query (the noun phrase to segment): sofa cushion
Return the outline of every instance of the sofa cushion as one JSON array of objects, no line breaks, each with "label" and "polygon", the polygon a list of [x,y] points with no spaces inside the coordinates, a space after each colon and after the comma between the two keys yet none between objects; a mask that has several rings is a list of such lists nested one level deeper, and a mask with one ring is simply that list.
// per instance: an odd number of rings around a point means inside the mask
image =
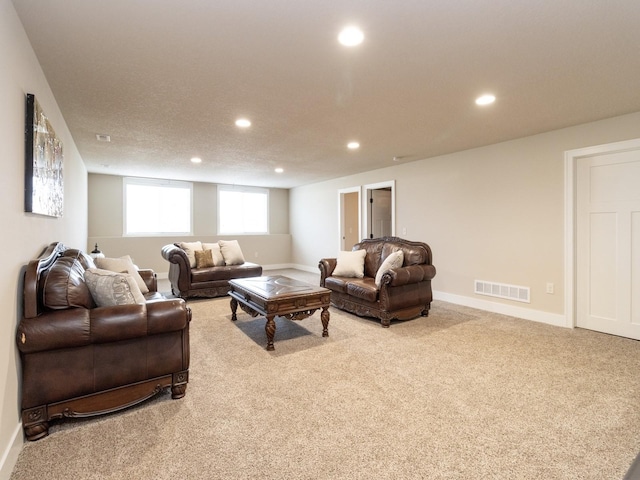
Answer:
[{"label": "sofa cushion", "polygon": [[180,248],[184,250],[189,260],[191,268],[196,268],[196,264],[195,253],[196,250],[202,250],[202,244],[199,240],[195,242],[183,242],[179,243]]},{"label": "sofa cushion", "polygon": [[362,249],[366,250],[364,274],[365,276],[374,278],[378,270],[381,263],[381,252],[385,242],[377,242],[373,243],[364,242],[354,245],[353,250]]},{"label": "sofa cushion", "polygon": [[43,304],[50,309],[65,309],[71,307],[76,307],[91,308],[93,304],[92,296],[84,280],[84,269],[81,264],[76,258],[71,256],[58,258],[48,272],[44,280],[43,297]]},{"label": "sofa cushion", "polygon": [[399,250],[392,253],[383,261],[376,274],[375,279],[375,284],[377,288],[380,288],[381,282],[382,277],[385,272],[392,269],[399,268],[403,265],[404,255],[403,250]]},{"label": "sofa cushion", "polygon": [[201,268],[213,267],[215,265],[211,249],[206,249],[208,250],[195,251],[196,264],[196,268],[200,269]]},{"label": "sofa cushion", "polygon": [[97,258],[94,260],[95,266],[99,269],[120,273],[128,273],[133,277],[142,293],[144,294],[149,292],[148,287],[138,272],[138,268],[134,265],[132,259],[128,254],[119,258]]},{"label": "sofa cushion", "polygon": [[67,257],[72,257],[79,261],[82,266],[84,270],[91,268],[96,268],[93,258],[88,255],[82,251],[77,249],[66,249],[62,254],[62,256]]},{"label": "sofa cushion", "polygon": [[365,277],[361,279],[355,279],[347,281],[346,286],[348,295],[365,300],[369,302],[376,302],[378,295],[378,289],[375,284],[374,279],[370,277]]},{"label": "sofa cushion", "polygon": [[338,254],[336,267],[333,272],[333,275],[338,276],[354,278],[362,278],[364,275],[364,262],[366,253],[366,250],[362,249],[361,250],[349,251],[342,251]]},{"label": "sofa cushion", "polygon": [[225,261],[222,255],[219,243],[204,243],[203,241],[202,246],[203,250],[211,250],[214,263],[214,266],[225,266]]},{"label": "sofa cushion", "polygon": [[224,281],[237,278],[243,278],[259,276],[262,274],[262,268],[260,265],[248,262],[246,262],[241,265],[218,267],[214,267],[192,270],[191,277],[192,286],[198,284],[205,282],[220,281]]},{"label": "sofa cushion", "polygon": [[427,252],[423,247],[397,243],[398,242],[386,242],[382,250],[382,258],[384,259],[393,252],[402,249],[404,256],[404,266],[423,264],[427,261]]},{"label": "sofa cushion", "polygon": [[125,273],[119,273],[106,270],[96,269],[89,269],[85,271],[85,281],[96,304],[100,307],[128,304],[145,304],[145,299],[133,277],[129,274]]},{"label": "sofa cushion", "polygon": [[324,287],[336,292],[345,293],[347,292],[347,281],[343,278],[332,276],[330,276],[325,279]]},{"label": "sofa cushion", "polygon": [[243,254],[237,240],[226,241],[221,239],[219,242],[221,252],[225,262],[225,265],[240,265],[245,262]]}]

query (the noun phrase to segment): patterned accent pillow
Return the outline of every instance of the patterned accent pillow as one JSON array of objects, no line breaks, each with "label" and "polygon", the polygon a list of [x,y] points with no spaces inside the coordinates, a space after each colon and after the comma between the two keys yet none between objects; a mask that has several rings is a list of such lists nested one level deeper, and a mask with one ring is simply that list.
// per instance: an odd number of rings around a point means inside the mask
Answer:
[{"label": "patterned accent pillow", "polygon": [[86,284],[96,304],[100,307],[130,304],[145,304],[145,299],[133,277],[129,274],[125,273],[118,273],[106,270],[96,269],[89,269],[85,271],[84,277]]}]

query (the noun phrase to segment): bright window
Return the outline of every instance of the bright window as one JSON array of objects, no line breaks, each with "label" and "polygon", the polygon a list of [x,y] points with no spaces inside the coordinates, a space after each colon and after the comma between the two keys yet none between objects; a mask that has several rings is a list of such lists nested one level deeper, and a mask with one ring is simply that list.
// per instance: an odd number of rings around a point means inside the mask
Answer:
[{"label": "bright window", "polygon": [[124,229],[125,235],[192,234],[192,184],[188,182],[133,178],[124,178]]},{"label": "bright window", "polygon": [[259,188],[222,186],[218,186],[218,234],[222,235],[231,234],[263,234],[268,233],[268,190]]}]

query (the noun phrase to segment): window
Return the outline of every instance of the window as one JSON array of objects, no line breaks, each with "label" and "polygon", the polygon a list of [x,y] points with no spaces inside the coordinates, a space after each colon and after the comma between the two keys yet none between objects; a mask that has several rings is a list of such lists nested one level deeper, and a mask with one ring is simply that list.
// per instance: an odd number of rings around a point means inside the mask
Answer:
[{"label": "window", "polygon": [[192,234],[192,184],[188,182],[134,178],[124,178],[124,231],[126,235]]},{"label": "window", "polygon": [[259,188],[222,186],[218,186],[218,234],[268,234],[268,190]]}]

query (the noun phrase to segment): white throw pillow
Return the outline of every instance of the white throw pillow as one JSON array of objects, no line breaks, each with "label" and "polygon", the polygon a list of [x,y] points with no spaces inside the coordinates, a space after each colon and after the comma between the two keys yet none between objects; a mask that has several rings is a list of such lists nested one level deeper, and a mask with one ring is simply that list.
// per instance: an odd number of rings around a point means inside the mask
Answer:
[{"label": "white throw pillow", "polygon": [[214,266],[225,266],[225,261],[222,255],[220,245],[217,243],[202,243],[202,250],[211,250],[214,263]]},{"label": "white throw pillow", "polygon": [[364,261],[366,254],[366,250],[360,249],[361,250],[349,251],[340,251],[337,258],[337,263],[332,275],[345,277],[358,278],[363,278],[364,274]]},{"label": "white throw pillow", "polygon": [[202,244],[199,240],[195,242],[181,242],[179,245],[185,252],[189,260],[191,268],[196,268],[195,250],[202,250]]},{"label": "white throw pillow", "polygon": [[130,274],[122,273],[118,273],[106,270],[96,269],[89,269],[84,272],[85,282],[96,304],[100,307],[130,304],[145,304],[145,299],[135,281]]},{"label": "white throw pillow", "polygon": [[134,265],[130,255],[126,255],[119,258],[96,258],[94,262],[97,268],[114,272],[130,274],[136,282],[142,294],[150,292],[146,284],[138,272],[138,268]]},{"label": "white throw pillow", "polygon": [[226,241],[221,239],[219,242],[221,252],[225,262],[225,265],[239,265],[244,263],[245,261],[242,251],[237,240]]},{"label": "white throw pillow", "polygon": [[401,267],[403,263],[404,259],[404,255],[402,250],[400,250],[390,254],[383,262],[380,266],[376,274],[375,281],[376,286],[380,289],[381,281],[382,276],[385,272],[392,269]]}]

